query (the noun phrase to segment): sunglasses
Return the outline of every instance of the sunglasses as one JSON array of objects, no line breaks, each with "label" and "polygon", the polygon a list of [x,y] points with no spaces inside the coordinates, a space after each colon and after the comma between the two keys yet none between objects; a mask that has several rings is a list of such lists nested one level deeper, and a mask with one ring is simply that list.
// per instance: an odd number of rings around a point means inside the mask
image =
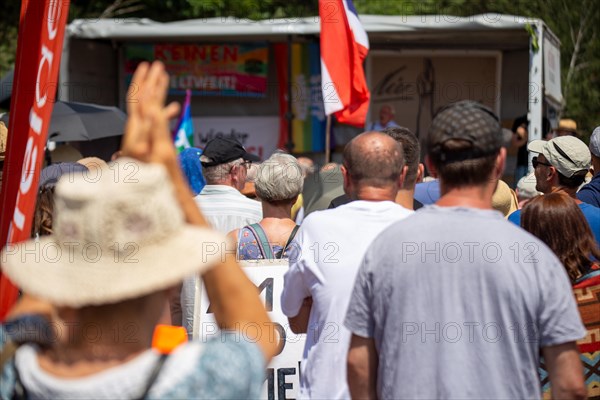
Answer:
[{"label": "sunglasses", "polygon": [[538,161],[538,156],[534,156],[532,159],[532,164],[534,169],[538,167],[538,165],[551,166],[551,164]]},{"label": "sunglasses", "polygon": [[242,166],[247,170],[251,167],[252,163],[252,161],[244,161],[238,164],[233,165],[230,170],[229,173],[231,173],[236,166]]},{"label": "sunglasses", "polygon": [[251,167],[252,163],[252,161],[245,161],[240,165],[244,165],[247,170]]}]

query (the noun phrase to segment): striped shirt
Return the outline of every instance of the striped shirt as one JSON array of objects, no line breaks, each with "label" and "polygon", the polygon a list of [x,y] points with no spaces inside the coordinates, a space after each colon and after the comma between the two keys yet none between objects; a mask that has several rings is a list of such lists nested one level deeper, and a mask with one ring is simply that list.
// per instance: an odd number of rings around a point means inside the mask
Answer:
[{"label": "striped shirt", "polygon": [[206,185],[198,196],[194,198],[203,214],[215,229],[225,234],[235,229],[238,229],[250,224],[256,223],[262,219],[262,208],[260,202],[253,200],[247,198],[234,188],[226,185]]}]

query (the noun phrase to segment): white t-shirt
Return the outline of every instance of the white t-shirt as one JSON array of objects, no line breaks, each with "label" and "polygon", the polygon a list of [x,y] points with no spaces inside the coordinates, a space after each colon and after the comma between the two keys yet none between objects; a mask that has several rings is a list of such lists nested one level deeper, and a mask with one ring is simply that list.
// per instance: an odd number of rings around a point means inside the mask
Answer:
[{"label": "white t-shirt", "polygon": [[336,208],[312,213],[305,219],[295,239],[290,252],[290,268],[284,277],[284,287],[281,299],[283,313],[291,318],[298,314],[304,298],[312,296],[313,300],[301,369],[300,398],[349,398],[349,392],[346,380],[346,361],[351,333],[342,325],[351,295],[358,269],[366,250],[376,236],[391,224],[412,214],[412,210],[406,209],[390,201],[379,202],[355,201]]}]

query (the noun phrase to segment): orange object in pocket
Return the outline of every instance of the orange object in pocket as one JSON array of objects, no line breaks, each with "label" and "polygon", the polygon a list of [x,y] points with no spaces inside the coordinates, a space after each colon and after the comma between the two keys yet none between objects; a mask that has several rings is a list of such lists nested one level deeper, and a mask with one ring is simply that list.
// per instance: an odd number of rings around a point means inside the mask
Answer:
[{"label": "orange object in pocket", "polygon": [[178,346],[188,341],[187,332],[184,327],[167,325],[157,325],[154,331],[152,343],[152,348],[162,354],[169,354]]}]

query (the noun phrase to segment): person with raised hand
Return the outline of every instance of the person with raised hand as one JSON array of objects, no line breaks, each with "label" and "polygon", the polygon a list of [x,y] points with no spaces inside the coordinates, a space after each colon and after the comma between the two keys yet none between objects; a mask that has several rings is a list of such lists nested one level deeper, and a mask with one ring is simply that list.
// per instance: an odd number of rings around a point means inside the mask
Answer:
[{"label": "person with raised hand", "polygon": [[[69,398],[256,398],[263,380],[265,367],[278,347],[275,332],[255,288],[236,263],[234,253],[226,255],[227,239],[209,227],[196,205],[179,166],[168,128],[168,119],[177,114],[178,106],[173,104],[164,107],[169,78],[160,62],[140,64],[133,77],[128,106],[129,116],[122,148],[123,156],[94,183],[81,178],[59,181],[56,188],[56,210],[53,234],[40,239],[34,253],[30,241],[6,247],[1,253],[2,271],[25,292],[49,301],[57,309],[52,331],[54,339],[46,349],[22,344],[3,366],[0,397]],[[154,331],[168,302],[169,292],[187,276],[202,272],[216,321],[224,331],[240,330],[249,324],[260,327],[261,333],[252,341],[226,331],[222,337],[205,343],[191,342],[173,348]],[[0,338],[3,351],[13,332],[0,324]],[[37,311],[22,304],[15,320]],[[51,258],[45,251],[50,248],[55,250]]]}]

